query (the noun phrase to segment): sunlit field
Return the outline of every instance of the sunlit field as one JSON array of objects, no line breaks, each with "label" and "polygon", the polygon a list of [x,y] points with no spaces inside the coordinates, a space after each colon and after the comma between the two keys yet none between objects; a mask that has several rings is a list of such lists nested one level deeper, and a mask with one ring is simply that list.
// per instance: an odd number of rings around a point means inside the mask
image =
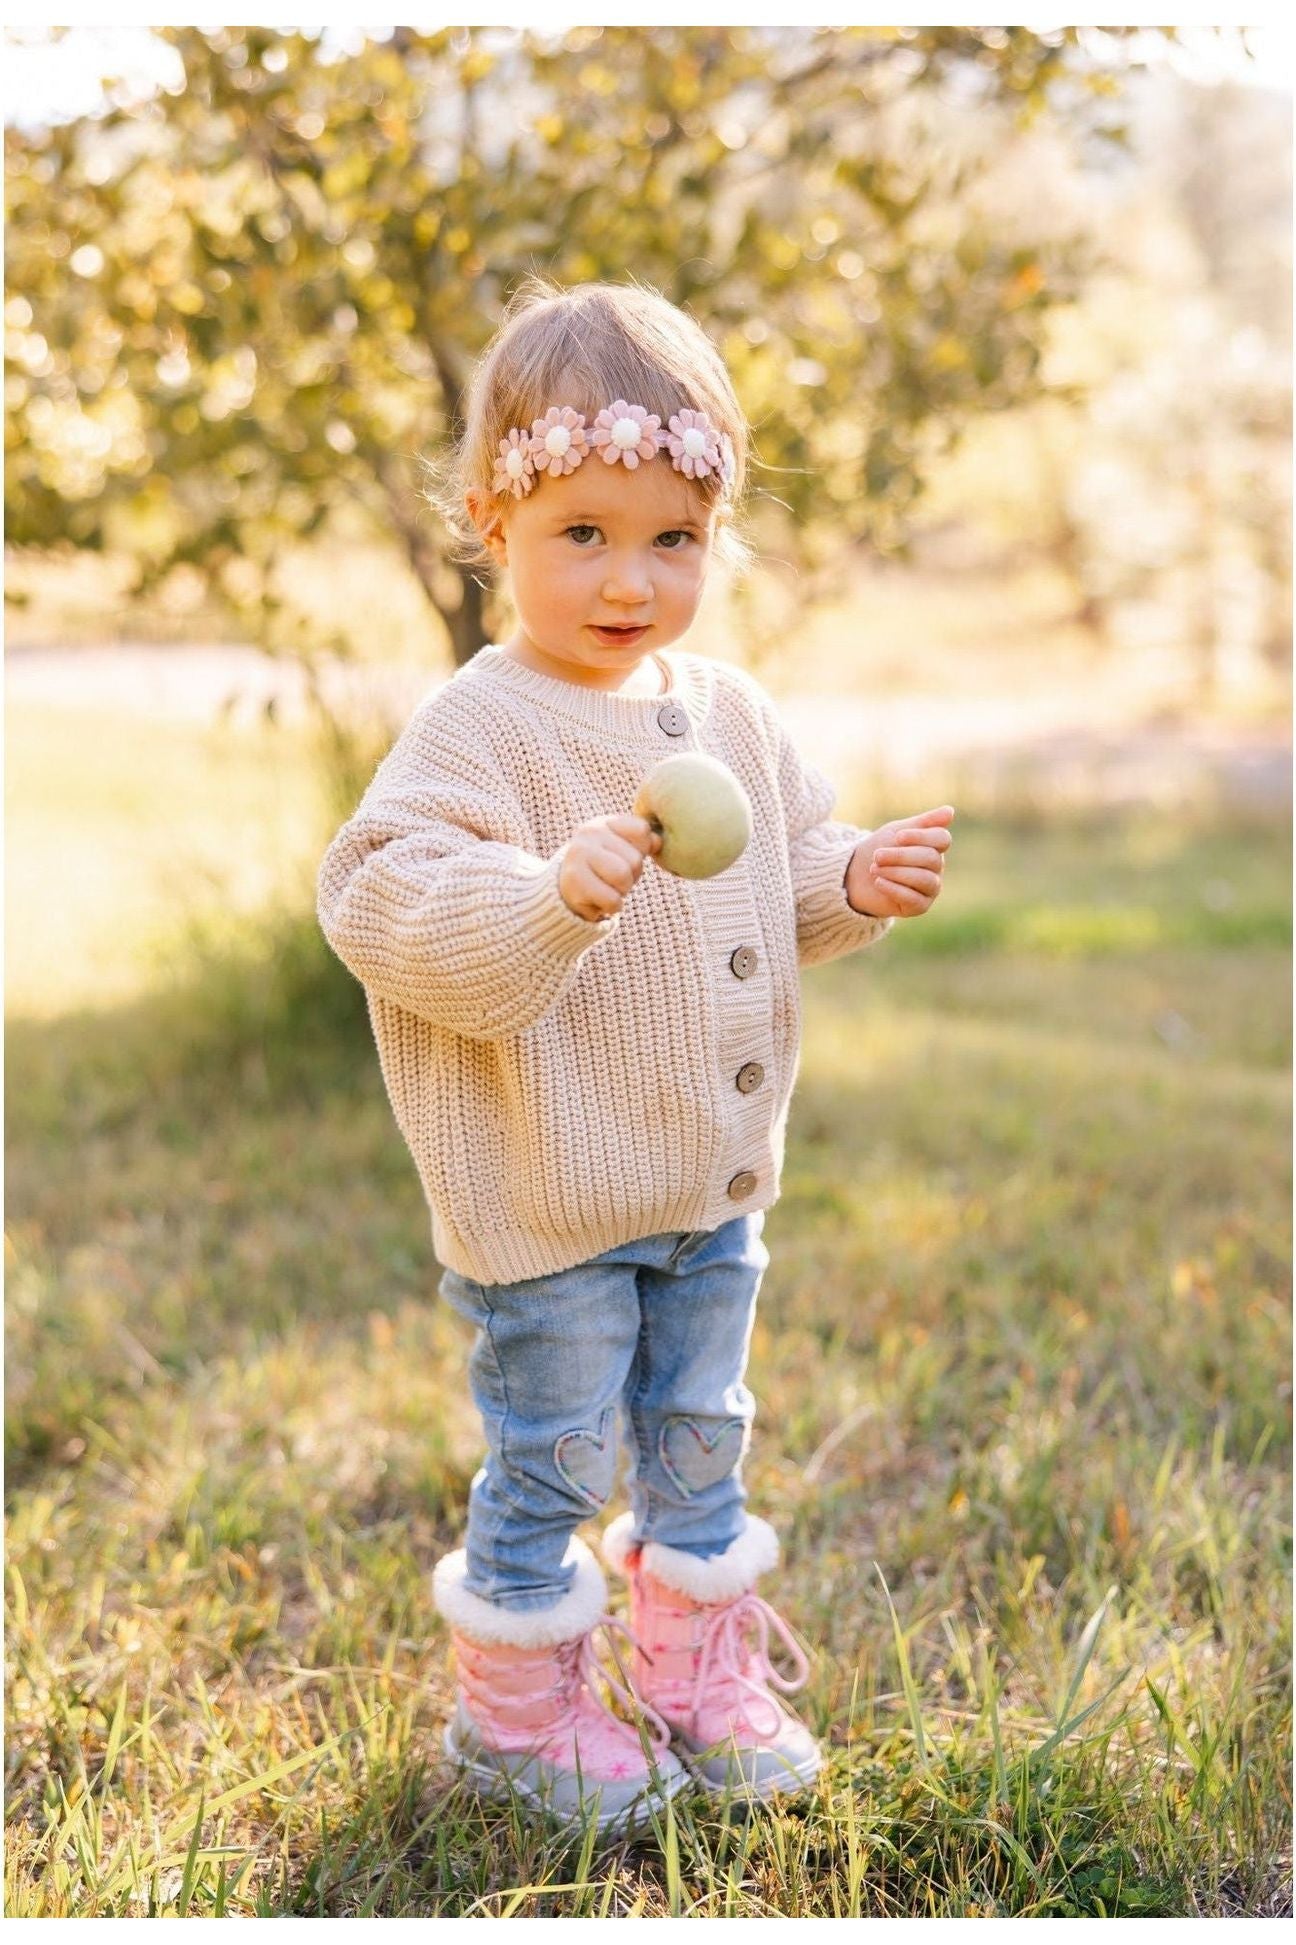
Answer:
[{"label": "sunlit field", "polygon": [[[9,709],[7,1908],[10,1915],[1267,1915],[1289,1908],[1288,1246],[1289,856],[1283,818],[1202,806],[1073,809],[1041,800],[961,807],[947,890],[929,918],[899,927],[882,948],[807,973],[804,1055],[750,1376],[760,1406],[748,1485],[786,1545],[777,1602],[816,1654],[802,1709],[829,1751],[814,1794],[748,1820],[687,1800],[638,1845],[582,1846],[468,1797],[439,1761],[451,1677],[427,1570],[458,1537],[480,1437],[466,1397],[464,1330],[439,1301],[422,1196],[383,1095],[359,989],[330,956],[312,921],[313,870],[330,818],[320,769],[300,735],[21,703]],[[861,821],[913,807],[846,796],[840,811]]]},{"label": "sunlit field", "polygon": [[[1255,27],[660,25],[52,28],[6,30],[6,1915],[19,1917],[1291,1917],[1291,80],[1276,35]],[[720,443],[689,461],[719,543],[689,635],[674,645],[737,663],[774,698],[796,747],[837,786],[836,817],[866,827],[954,806],[943,889],[875,949],[814,968],[750,1368],[758,1408],[746,1482],[782,1540],[781,1569],[760,1587],[812,1661],[798,1705],[826,1762],[810,1791],[748,1812],[682,1796],[631,1841],[576,1840],[519,1807],[478,1801],[443,1757],[453,1671],[432,1564],[463,1540],[468,1487],[482,1457],[464,1326],[442,1298],[419,1180],[382,1086],[362,989],[328,949],[314,914],[326,847],[420,700],[486,639],[507,640],[516,617],[466,514],[504,511],[560,458],[533,432],[550,382],[595,432],[600,400],[674,424],[687,402]],[[498,437],[525,439],[524,475],[504,481]]]}]

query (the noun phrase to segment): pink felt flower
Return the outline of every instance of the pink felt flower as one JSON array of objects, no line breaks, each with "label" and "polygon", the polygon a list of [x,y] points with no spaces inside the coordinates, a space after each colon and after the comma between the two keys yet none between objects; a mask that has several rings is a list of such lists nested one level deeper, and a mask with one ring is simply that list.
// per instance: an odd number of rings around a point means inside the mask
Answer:
[{"label": "pink felt flower", "polygon": [[658,416],[647,412],[646,408],[618,399],[597,415],[590,437],[606,463],[613,464],[620,460],[629,470],[634,470],[641,461],[654,458],[664,438]]},{"label": "pink felt flower", "polygon": [[528,434],[518,428],[512,428],[499,443],[499,452],[495,462],[493,485],[496,491],[508,491],[520,499],[532,491],[535,484],[535,471]]},{"label": "pink felt flower", "polygon": [[721,457],[717,431],[703,412],[684,408],[670,418],[666,442],[675,468],[689,478],[698,478],[720,469]]},{"label": "pink felt flower", "polygon": [[589,450],[585,429],[584,415],[569,407],[551,406],[544,415],[533,421],[530,443],[531,455],[537,472],[549,472],[553,478],[572,472],[583,462]]}]

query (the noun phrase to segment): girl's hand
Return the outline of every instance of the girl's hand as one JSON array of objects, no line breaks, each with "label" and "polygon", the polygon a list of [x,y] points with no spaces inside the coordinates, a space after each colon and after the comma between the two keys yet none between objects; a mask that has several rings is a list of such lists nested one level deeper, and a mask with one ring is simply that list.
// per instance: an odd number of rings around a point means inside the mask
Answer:
[{"label": "girl's hand", "polygon": [[878,917],[912,917],[927,912],[942,888],[944,857],[953,839],[949,827],[956,811],[947,805],[895,820],[875,830],[854,849],[845,878],[847,900],[855,911]]},{"label": "girl's hand", "polygon": [[558,879],[559,893],[571,911],[593,923],[620,912],[625,899],[642,874],[646,859],[661,850],[662,837],[646,819],[630,814],[615,814],[597,818],[579,827],[565,846]]}]

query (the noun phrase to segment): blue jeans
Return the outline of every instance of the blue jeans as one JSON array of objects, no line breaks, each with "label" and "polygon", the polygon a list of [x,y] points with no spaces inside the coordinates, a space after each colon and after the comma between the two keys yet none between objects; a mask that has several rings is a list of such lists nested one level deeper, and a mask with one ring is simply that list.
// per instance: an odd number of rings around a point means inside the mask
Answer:
[{"label": "blue jeans", "polygon": [[619,1420],[630,1460],[629,1490],[636,1542],[652,1539],[705,1558],[726,1549],[746,1523],[741,1467],[756,1406],[743,1383],[759,1285],[770,1258],[761,1238],[763,1210],[708,1231],[666,1232],[626,1243],[560,1272],[511,1284],[482,1285],[446,1269],[439,1287],[450,1305],[478,1329],[468,1373],[490,1450],[470,1489],[466,1544],[468,1590],[500,1606],[524,1611],[552,1606],[569,1591],[576,1568],[563,1557],[574,1528],[606,1506],[615,1485]]}]

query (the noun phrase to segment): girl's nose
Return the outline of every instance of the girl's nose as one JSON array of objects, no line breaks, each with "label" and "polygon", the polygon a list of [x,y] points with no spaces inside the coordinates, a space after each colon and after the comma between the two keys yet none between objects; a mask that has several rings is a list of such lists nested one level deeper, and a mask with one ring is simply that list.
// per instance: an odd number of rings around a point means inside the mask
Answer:
[{"label": "girl's nose", "polygon": [[609,601],[646,601],[652,597],[652,581],[647,569],[641,563],[625,562],[611,565],[603,583],[602,596]]}]

